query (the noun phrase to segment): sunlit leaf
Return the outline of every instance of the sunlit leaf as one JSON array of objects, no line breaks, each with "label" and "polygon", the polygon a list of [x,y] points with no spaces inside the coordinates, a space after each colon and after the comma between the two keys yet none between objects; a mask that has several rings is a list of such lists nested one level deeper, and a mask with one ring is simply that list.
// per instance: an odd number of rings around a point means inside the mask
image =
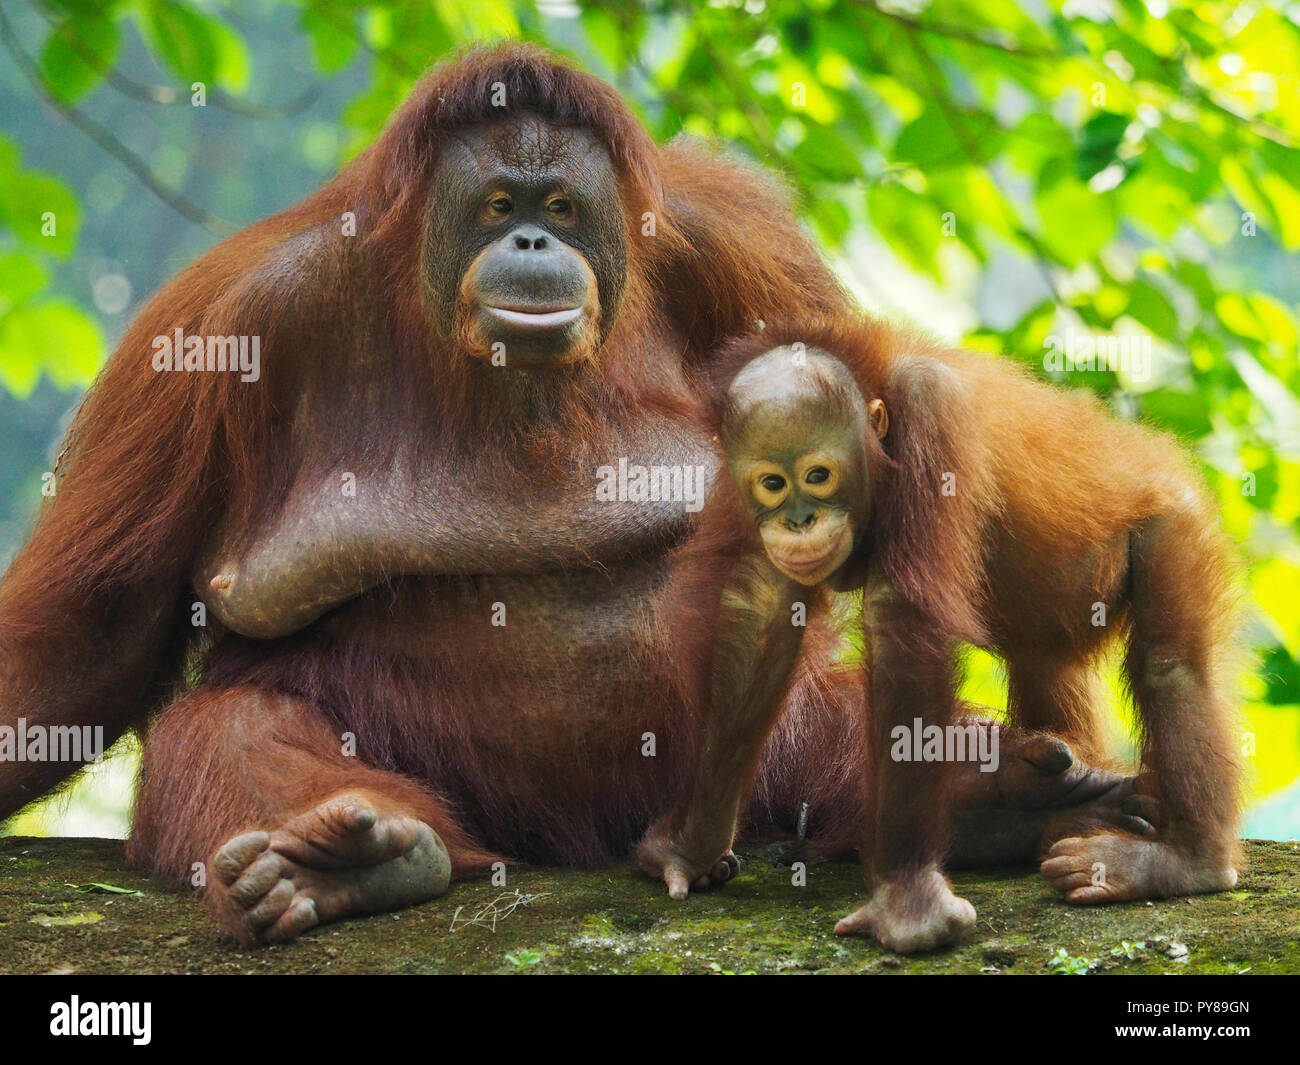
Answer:
[{"label": "sunlit leaf", "polygon": [[46,86],[56,97],[66,103],[76,102],[102,81],[106,71],[114,66],[120,46],[120,35],[112,18],[93,14],[77,14],[65,20],[47,39],[41,55],[41,68]]}]

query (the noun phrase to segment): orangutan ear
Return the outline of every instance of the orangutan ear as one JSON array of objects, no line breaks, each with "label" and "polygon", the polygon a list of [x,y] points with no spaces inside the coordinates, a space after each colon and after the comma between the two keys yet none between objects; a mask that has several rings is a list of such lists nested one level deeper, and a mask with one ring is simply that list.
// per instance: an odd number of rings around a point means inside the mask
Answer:
[{"label": "orangutan ear", "polygon": [[889,424],[888,415],[883,400],[879,399],[872,399],[868,405],[868,415],[871,426],[877,438],[883,439],[888,432]]}]

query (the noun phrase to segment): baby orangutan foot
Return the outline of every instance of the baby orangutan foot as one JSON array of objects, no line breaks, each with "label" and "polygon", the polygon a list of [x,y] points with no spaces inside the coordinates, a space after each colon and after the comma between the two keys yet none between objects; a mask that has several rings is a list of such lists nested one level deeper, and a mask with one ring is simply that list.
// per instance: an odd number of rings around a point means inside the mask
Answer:
[{"label": "baby orangutan foot", "polygon": [[1111,833],[1100,833],[1088,836],[1060,839],[1050,850],[1040,870],[1069,903],[1096,904],[1148,898],[1163,898],[1228,890],[1237,884],[1237,873],[1228,860],[1215,861],[1198,857],[1170,843]]},{"label": "baby orangutan foot", "polygon": [[888,880],[876,887],[869,902],[836,924],[835,934],[848,935],[869,932],[888,950],[898,953],[909,953],[932,950],[955,941],[975,924],[976,912],[968,901],[955,895],[944,876],[932,868],[918,875]]},{"label": "baby orangutan foot", "polygon": [[668,832],[665,828],[654,826],[637,848],[637,862],[642,871],[653,878],[662,880],[667,886],[670,897],[680,900],[686,898],[692,889],[703,890],[728,882],[739,873],[741,863],[729,847],[718,856],[719,852],[716,845],[692,845]]},{"label": "baby orangutan foot", "polygon": [[214,876],[207,895],[220,923],[245,945],[291,941],[314,926],[355,914],[381,912],[415,904],[445,893],[450,879],[450,862],[445,847],[429,825],[413,817],[395,813],[379,813],[376,802],[361,794],[343,793],[325,801],[274,830],[249,832],[233,837],[218,849],[213,862]]}]

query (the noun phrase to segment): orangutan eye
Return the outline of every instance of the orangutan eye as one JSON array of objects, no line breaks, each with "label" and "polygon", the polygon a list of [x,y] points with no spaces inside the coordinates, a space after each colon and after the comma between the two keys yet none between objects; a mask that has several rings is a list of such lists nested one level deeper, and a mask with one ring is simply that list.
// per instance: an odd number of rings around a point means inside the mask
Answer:
[{"label": "orangutan eye", "polygon": [[564,216],[569,214],[572,209],[572,205],[569,200],[562,198],[556,198],[549,201],[546,205],[546,210],[550,213],[557,216]]},{"label": "orangutan eye", "polygon": [[759,468],[753,470],[749,476],[749,489],[754,499],[761,507],[771,510],[781,506],[789,496],[790,486],[786,477],[774,463],[764,461]]},{"label": "orangutan eye", "polygon": [[489,201],[489,207],[492,213],[499,217],[503,217],[511,213],[513,206],[512,202],[507,196],[498,196]]},{"label": "orangutan eye", "polygon": [[829,463],[819,460],[817,456],[809,456],[807,466],[802,468],[801,479],[808,493],[819,499],[829,499],[834,495],[841,482],[840,466],[833,462]]}]

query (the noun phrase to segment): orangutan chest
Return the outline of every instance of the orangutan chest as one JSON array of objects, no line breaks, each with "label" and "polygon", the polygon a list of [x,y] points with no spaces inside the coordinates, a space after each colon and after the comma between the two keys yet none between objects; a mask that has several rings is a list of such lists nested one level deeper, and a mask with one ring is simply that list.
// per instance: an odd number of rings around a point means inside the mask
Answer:
[{"label": "orangutan chest", "polygon": [[[249,637],[270,638],[297,632],[330,609],[398,577],[529,577],[512,594],[540,610],[555,598],[556,574],[594,570],[658,552],[685,536],[703,504],[718,464],[711,442],[696,432],[648,423],[553,462],[495,466],[400,459],[365,480],[350,478],[347,469],[303,471],[289,490],[273,524],[245,546],[228,530],[218,530],[196,574],[196,589],[224,626]],[[462,592],[448,589],[453,601]]]},{"label": "orangutan chest", "polygon": [[535,682],[587,685],[613,675],[625,675],[668,639],[670,620],[662,615],[662,593],[668,574],[667,550],[596,568],[561,570],[532,574],[413,578],[374,592],[331,617],[329,625],[354,639],[386,646],[399,645],[403,654],[455,671],[531,677]]}]

